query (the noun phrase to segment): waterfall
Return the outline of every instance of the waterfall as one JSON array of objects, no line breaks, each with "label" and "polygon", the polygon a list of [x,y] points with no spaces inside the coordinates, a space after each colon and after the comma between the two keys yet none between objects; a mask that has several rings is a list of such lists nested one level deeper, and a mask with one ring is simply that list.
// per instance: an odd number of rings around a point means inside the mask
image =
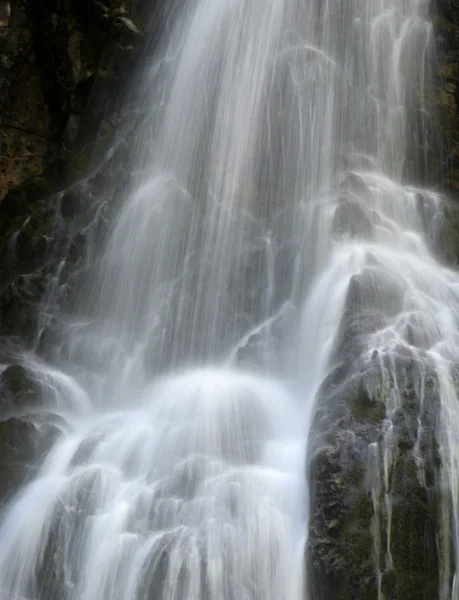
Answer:
[{"label": "waterfall", "polygon": [[135,170],[85,288],[84,299],[64,328],[53,365],[27,353],[21,361],[42,391],[35,418],[52,415],[57,433],[38,470],[4,509],[0,529],[0,589],[6,598],[23,600],[331,600],[307,582],[314,574],[305,570],[309,512],[308,465],[328,440],[325,431],[342,407],[341,380],[326,386],[338,369],[347,383],[365,373],[368,398],[383,404],[375,437],[366,441],[360,456],[368,475],[365,483],[372,507],[370,561],[378,598],[384,598],[384,577],[396,567],[391,528],[394,501],[392,475],[398,455],[400,409],[404,407],[401,361],[406,358],[416,399],[416,438],[410,447],[420,484],[426,486],[425,466],[426,388],[437,387],[439,402],[431,433],[437,436],[444,526],[437,539],[442,551],[439,598],[459,600],[454,564],[459,565],[458,513],[459,503],[459,410],[456,369],[459,343],[459,276],[438,259],[445,216],[446,199],[416,183],[427,166],[421,150],[414,161],[412,142],[423,139],[429,111],[428,93],[434,41],[427,0],[191,0],[171,3],[171,27],[160,41],[139,85],[143,119],[129,139]]}]

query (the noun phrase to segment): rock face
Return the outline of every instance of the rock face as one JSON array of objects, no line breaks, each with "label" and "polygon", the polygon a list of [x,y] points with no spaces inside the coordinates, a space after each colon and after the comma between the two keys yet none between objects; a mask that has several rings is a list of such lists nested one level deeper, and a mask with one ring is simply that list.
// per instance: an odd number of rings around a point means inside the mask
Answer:
[{"label": "rock face", "polygon": [[[124,158],[120,133],[126,112],[120,82],[131,73],[143,46],[142,30],[148,26],[144,0],[111,0],[84,2],[77,0],[0,0],[0,274],[0,330],[6,335],[18,335],[28,342],[37,334],[37,303],[41,298],[61,294],[71,277],[79,279],[87,262],[86,241],[95,235],[104,220],[104,208],[97,203],[98,192],[109,179],[112,168],[121,169]],[[110,185],[104,187],[108,202],[111,197]],[[84,196],[90,202],[83,208],[81,200]]]},{"label": "rock face", "polygon": [[440,63],[440,74],[435,101],[439,119],[439,125],[444,136],[446,136],[447,148],[446,156],[436,165],[437,177],[447,190],[449,190],[457,196],[459,192],[459,5],[453,0],[437,0],[437,14],[435,21]]},{"label": "rock face", "polygon": [[4,196],[8,188],[20,182],[28,176],[42,170],[49,155],[53,139],[51,131],[51,116],[43,97],[34,57],[32,34],[28,27],[22,7],[18,4],[3,0],[0,4],[0,45],[2,57],[0,68],[1,91],[0,96],[1,129],[0,164],[0,197]]},{"label": "rock face", "polygon": [[366,600],[383,596],[386,600],[436,600],[438,596],[438,551],[436,535],[439,506],[436,475],[439,459],[436,436],[440,400],[436,376],[404,345],[386,356],[375,351],[369,359],[361,355],[361,341],[384,324],[384,317],[365,291],[375,284],[363,273],[351,280],[334,363],[338,365],[322,385],[313,429],[315,434],[310,451],[311,514],[307,556],[311,597],[339,600]]},{"label": "rock face", "polygon": [[18,365],[12,365],[0,373],[0,471],[1,475],[0,494],[0,507],[9,500],[12,494],[26,481],[35,475],[40,460],[48,450],[51,444],[62,433],[57,424],[46,413],[40,414],[34,413],[37,403],[39,392],[38,387],[29,379],[25,370]]},{"label": "rock face", "polygon": [[[141,37],[141,33],[132,20],[133,4],[117,0],[87,2],[76,0],[0,0],[0,201],[10,188],[21,183],[31,176],[40,174],[53,159],[64,157],[76,140],[84,111],[96,83],[104,78],[116,78],[129,63],[130,55]],[[91,102],[92,120],[103,108]]]},{"label": "rock face", "polygon": [[[55,299],[62,306],[74,298],[85,270],[92,261],[88,254],[88,241],[103,235],[107,206],[116,197],[112,174],[115,170],[119,174],[127,160],[123,143],[124,99],[117,91],[121,81],[131,73],[144,40],[142,33],[152,15],[143,9],[152,3],[142,0],[0,0],[0,330],[2,337],[0,347],[0,503],[5,502],[27,477],[32,476],[37,463],[59,431],[48,415],[40,413],[41,397],[19,365],[4,367],[16,359],[17,345],[10,351],[10,337],[21,339],[20,346],[32,347],[40,354],[42,340],[52,335],[52,325],[40,308],[41,298],[51,307]],[[99,199],[104,188],[104,202]]]}]

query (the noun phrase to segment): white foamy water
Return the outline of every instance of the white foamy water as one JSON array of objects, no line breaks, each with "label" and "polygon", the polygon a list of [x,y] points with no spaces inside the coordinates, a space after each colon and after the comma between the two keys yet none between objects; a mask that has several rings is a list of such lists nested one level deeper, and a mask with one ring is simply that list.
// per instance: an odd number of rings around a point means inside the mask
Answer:
[{"label": "white foamy water", "polygon": [[[395,354],[404,346],[417,353],[421,362],[434,361],[442,383],[444,481],[459,499],[458,433],[449,422],[459,423],[451,368],[457,357],[459,275],[439,264],[434,255],[443,221],[444,200],[436,194],[402,183],[411,177],[408,148],[413,132],[410,117],[424,114],[433,36],[424,0],[195,0],[171,11],[172,28],[152,60],[140,93],[147,116],[131,142],[137,170],[98,261],[85,301],[64,332],[52,367],[27,356],[23,361],[43,389],[43,408],[59,417],[60,434],[34,478],[7,506],[0,530],[0,586],[7,598],[36,600],[299,600],[305,597],[304,544],[307,533],[306,444],[317,390],[331,367],[347,299],[358,276],[361,308],[370,311],[380,325],[362,333],[362,356]],[[394,395],[387,404],[388,421],[398,401]],[[448,599],[450,574],[444,571],[443,583]],[[389,440],[384,455],[391,460]],[[375,573],[383,567],[375,557]]]},{"label": "white foamy water", "polygon": [[214,598],[253,597],[254,592],[268,598],[294,597],[301,573],[298,551],[305,531],[301,526],[304,516],[304,486],[301,457],[304,451],[299,424],[292,416],[295,410],[292,396],[274,381],[221,369],[201,369],[166,378],[147,387],[127,411],[87,415],[86,408],[67,423],[66,432],[46,458],[38,478],[23,491],[9,509],[2,531],[6,542],[0,550],[0,581],[12,597],[107,598]]}]

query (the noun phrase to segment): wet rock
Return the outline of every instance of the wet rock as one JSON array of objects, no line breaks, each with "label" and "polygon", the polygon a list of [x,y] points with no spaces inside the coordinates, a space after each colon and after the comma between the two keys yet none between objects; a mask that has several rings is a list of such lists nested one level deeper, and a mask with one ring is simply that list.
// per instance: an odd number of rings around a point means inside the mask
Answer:
[{"label": "wet rock", "polygon": [[442,257],[451,265],[457,265],[459,262],[459,203],[452,201],[454,202],[449,202],[445,205],[440,227],[441,227],[441,234],[439,238],[437,247]]},{"label": "wet rock", "polygon": [[39,391],[36,385],[30,378],[28,373],[24,367],[18,364],[7,367],[1,374],[0,387],[0,410],[3,406],[3,414],[8,410],[22,408],[36,404]]},{"label": "wet rock", "polygon": [[359,203],[343,197],[341,198],[333,218],[332,230],[335,235],[349,235],[352,237],[368,237],[372,231],[372,224],[365,211]]},{"label": "wet rock", "polygon": [[342,433],[338,431],[335,444],[324,448],[315,455],[311,464],[312,507],[307,554],[307,562],[309,569],[309,593],[314,597],[335,600],[351,599],[356,600],[377,597],[377,584],[372,551],[373,542],[371,532],[373,513],[371,497],[365,483],[363,458],[354,451]]},{"label": "wet rock", "polygon": [[[44,337],[45,333],[37,331],[37,314],[40,310],[40,302],[44,297],[50,314],[54,315],[72,299],[75,299],[82,284],[84,272],[91,266],[87,259],[87,246],[96,239],[103,239],[107,231],[104,206],[115,199],[126,182],[120,183],[112,175],[114,171],[121,172],[123,163],[127,164],[126,145],[114,139],[116,128],[107,126],[92,149],[85,147],[72,155],[63,166],[57,161],[43,176],[35,177],[10,190],[0,205],[0,269],[2,276],[0,283],[0,327],[3,334],[21,336],[25,343],[36,340],[37,335]],[[103,199],[98,197],[101,185],[105,186]],[[87,180],[78,181],[86,172]],[[94,170],[88,175],[89,166]],[[59,189],[65,185],[65,192]]]},{"label": "wet rock", "polygon": [[384,583],[385,597],[389,600],[414,600],[421,598],[428,600],[438,598],[438,559],[437,532],[437,504],[435,490],[426,487],[420,483],[417,466],[414,459],[402,454],[394,463],[391,481],[392,508],[391,551],[396,571]]},{"label": "wet rock", "polygon": [[2,483],[0,487],[0,503],[5,502],[20,486],[34,475],[42,457],[48,450],[51,444],[61,433],[60,424],[50,415],[35,413],[40,401],[40,390],[26,369],[21,364],[12,364],[1,372],[0,379],[0,470]]},{"label": "wet rock", "polygon": [[399,313],[402,307],[402,282],[393,275],[381,268],[375,267],[366,267],[358,274],[353,276],[350,280],[346,302],[347,310],[354,312],[365,310],[376,310],[387,316],[395,315]]},{"label": "wet rock", "polygon": [[141,32],[137,27],[132,21],[132,20],[124,16],[120,16],[115,19],[115,23],[119,23],[123,25],[128,31],[136,36],[140,36]]},{"label": "wet rock", "polygon": [[[102,98],[103,79],[108,78],[116,80],[130,64],[141,39],[141,29],[135,21],[140,12],[133,11],[133,2],[122,3],[115,1],[82,3],[71,0],[20,0],[11,3],[4,0],[0,5],[0,108],[2,116],[0,127],[0,201],[9,189],[42,172],[54,159],[63,157],[76,143],[84,120],[86,129],[95,130],[114,96]],[[91,96],[93,105],[91,111],[86,111],[86,106]],[[87,112],[91,112],[90,119],[82,116]]]},{"label": "wet rock", "polygon": [[348,308],[344,314],[340,325],[337,346],[335,350],[336,360],[342,361],[346,361],[359,355],[364,349],[368,343],[368,337],[373,333],[383,328],[387,322],[385,316],[379,311],[366,308],[362,309],[357,305],[359,309],[355,310]]},{"label": "wet rock", "polygon": [[0,421],[0,471],[2,475],[0,489],[0,504],[4,504],[20,487],[33,478],[43,457],[62,431],[52,421],[40,420],[36,421],[33,417],[25,416],[23,417],[13,417]]},{"label": "wet rock", "polygon": [[441,141],[446,141],[446,145],[443,150],[433,143],[434,138],[432,135],[430,144],[432,148],[428,148],[435,184],[440,185],[451,194],[457,195],[459,188],[459,13],[457,5],[453,0],[438,0],[434,17],[434,27],[438,46],[441,52],[440,57],[439,71],[436,81],[435,93],[432,103],[438,117],[435,134],[438,138],[440,132]]},{"label": "wet rock", "polygon": [[8,27],[10,18],[11,16],[11,2],[8,0],[2,0],[0,3],[0,27]]},{"label": "wet rock", "polygon": [[43,551],[36,566],[37,585],[42,597],[53,597],[66,598],[68,593],[81,582],[81,576],[80,561],[76,557],[84,551],[80,537],[82,531],[97,513],[99,496],[107,479],[107,474],[101,467],[97,466],[74,474],[68,485],[56,502],[49,520],[49,527],[43,540]]},{"label": "wet rock", "polygon": [[440,460],[437,438],[440,403],[438,380],[428,363],[407,346],[400,345],[387,352],[375,350],[369,357],[365,343],[369,332],[383,325],[386,320],[371,307],[362,311],[351,293],[341,325],[340,342],[335,358],[336,366],[321,386],[309,445],[311,500],[311,517],[306,559],[309,569],[309,591],[311,596],[342,600],[365,600],[378,597],[378,571],[385,597],[394,600],[416,599],[438,600],[439,552],[435,537],[439,519],[438,479]]},{"label": "wet rock", "polygon": [[418,192],[416,195],[417,205],[418,209],[422,222],[425,231],[428,232],[436,215],[438,208],[437,204],[435,200],[432,196],[427,193]]},{"label": "wet rock", "polygon": [[[307,550],[307,559],[310,569],[310,592],[317,597],[356,600],[377,596],[377,569],[382,571],[386,597],[401,600],[418,598],[420,588],[425,599],[435,600],[438,586],[438,550],[435,540],[438,505],[436,487],[436,474],[438,465],[431,460],[438,457],[433,436],[427,436],[415,454],[420,417],[418,413],[402,407],[392,417],[391,438],[385,438],[387,423],[385,396],[387,392],[381,384],[378,396],[367,393],[363,376],[359,383],[343,387],[336,395],[329,394],[329,402],[334,403],[337,394],[341,399],[341,413],[338,417],[332,407],[327,417],[314,424],[325,429],[322,439],[327,445],[317,449],[311,463],[310,476],[312,489],[310,537]],[[386,443],[391,449],[393,460],[389,463],[390,473],[389,486],[385,489],[382,460]],[[370,461],[370,451],[373,447],[378,449],[376,453],[377,461]],[[388,537],[392,560],[392,569],[386,554]],[[322,403],[326,393],[323,389]]]},{"label": "wet rock", "polygon": [[[145,563],[139,589],[138,597],[144,600],[151,598],[162,598],[163,591],[167,584],[166,580],[171,563],[171,556],[176,542],[174,533],[166,533],[159,538],[151,554]],[[176,585],[180,585],[179,579]]]},{"label": "wet rock", "polygon": [[353,172],[348,172],[343,178],[341,182],[341,189],[343,192],[347,192],[351,194],[360,194],[364,196],[368,194],[368,187],[363,177]]}]

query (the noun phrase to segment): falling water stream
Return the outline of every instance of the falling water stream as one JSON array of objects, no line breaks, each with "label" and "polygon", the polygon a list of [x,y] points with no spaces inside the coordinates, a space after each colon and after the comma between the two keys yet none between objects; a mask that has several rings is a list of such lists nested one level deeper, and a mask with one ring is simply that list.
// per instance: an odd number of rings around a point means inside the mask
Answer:
[{"label": "falling water stream", "polygon": [[[0,586],[7,598],[39,600],[294,600],[305,598],[304,548],[307,532],[306,444],[318,389],[331,367],[349,290],[356,275],[367,283],[361,304],[380,320],[364,340],[363,356],[396,354],[404,346],[435,365],[444,391],[441,399],[451,424],[442,434],[445,482],[459,498],[459,408],[451,381],[451,368],[459,346],[459,276],[436,262],[434,251],[443,218],[442,197],[408,185],[412,114],[424,115],[433,38],[426,0],[192,0],[172,6],[172,26],[153,58],[140,90],[147,117],[131,142],[136,171],[89,282],[85,300],[64,331],[55,364],[48,366],[29,354],[22,361],[43,390],[43,405],[36,414],[52,415],[59,433],[37,474],[6,507],[0,531]],[[387,401],[388,424],[398,402],[395,392]],[[450,574],[444,574],[445,598],[459,598],[459,591],[446,589]],[[390,425],[384,457],[391,461]]]}]

